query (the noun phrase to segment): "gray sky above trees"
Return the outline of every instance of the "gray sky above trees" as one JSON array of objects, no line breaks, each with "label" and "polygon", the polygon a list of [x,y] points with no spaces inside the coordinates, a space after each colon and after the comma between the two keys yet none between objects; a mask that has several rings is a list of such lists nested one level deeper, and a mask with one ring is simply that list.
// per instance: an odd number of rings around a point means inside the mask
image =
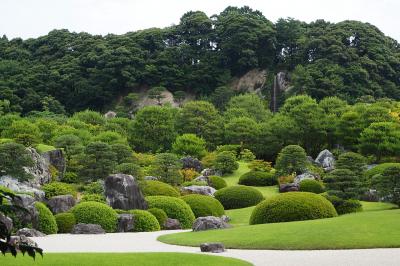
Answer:
[{"label": "gray sky above trees", "polygon": [[20,37],[25,38],[36,37],[47,34],[51,29],[67,29],[78,32],[84,31],[93,34],[103,34],[111,33],[120,34],[131,31],[153,27],[163,27],[178,23],[181,16],[186,12],[192,10],[201,10],[210,15],[221,12],[227,5],[238,6],[247,5],[254,9],[260,10],[270,20],[274,22],[281,17],[291,17],[308,22],[321,18],[332,22],[336,22],[348,19],[368,22],[378,27],[387,35],[400,41],[400,17],[399,13],[400,7],[400,0],[252,0],[158,0],[31,0],[0,0],[0,36],[6,34],[9,38]]}]

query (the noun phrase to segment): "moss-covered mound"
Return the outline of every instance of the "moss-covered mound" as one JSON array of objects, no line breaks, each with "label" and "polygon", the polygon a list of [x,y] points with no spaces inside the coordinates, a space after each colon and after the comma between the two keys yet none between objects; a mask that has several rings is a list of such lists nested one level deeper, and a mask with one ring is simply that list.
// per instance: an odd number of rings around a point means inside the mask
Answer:
[{"label": "moss-covered mound", "polygon": [[99,202],[92,202],[84,202],[80,203],[72,208],[71,211],[74,215],[77,223],[98,224],[107,232],[115,232],[116,228],[118,216],[117,218],[117,212],[107,205]]},{"label": "moss-covered mound", "polygon": [[264,198],[261,192],[255,188],[244,186],[238,185],[240,186],[232,186],[221,189],[217,191],[214,195],[217,200],[221,202],[225,209],[232,209],[243,208],[256,205],[264,199]]}]

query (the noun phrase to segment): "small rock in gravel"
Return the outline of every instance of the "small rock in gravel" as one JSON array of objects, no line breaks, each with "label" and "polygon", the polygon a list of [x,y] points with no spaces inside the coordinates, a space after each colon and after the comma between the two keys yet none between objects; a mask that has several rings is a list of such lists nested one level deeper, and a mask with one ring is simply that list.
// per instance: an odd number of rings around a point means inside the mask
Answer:
[{"label": "small rock in gravel", "polygon": [[221,243],[204,243],[200,245],[200,248],[201,252],[221,253],[225,251],[224,245]]},{"label": "small rock in gravel", "polygon": [[100,225],[96,224],[91,224],[77,223],[73,228],[71,232],[71,234],[105,234],[105,231]]},{"label": "small rock in gravel", "polygon": [[182,229],[179,221],[180,220],[168,218],[167,219],[164,224],[164,229],[167,230],[175,230]]}]

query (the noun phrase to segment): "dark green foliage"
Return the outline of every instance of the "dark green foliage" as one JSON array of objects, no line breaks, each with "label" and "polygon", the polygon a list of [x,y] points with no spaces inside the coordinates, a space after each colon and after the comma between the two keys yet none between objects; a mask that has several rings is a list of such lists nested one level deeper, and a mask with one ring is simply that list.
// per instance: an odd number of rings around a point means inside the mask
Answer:
[{"label": "dark green foliage", "polygon": [[139,179],[143,177],[143,173],[141,167],[133,163],[121,163],[115,167],[115,172],[120,173],[131,175],[136,178],[140,178]]},{"label": "dark green foliage", "polygon": [[381,174],[374,176],[372,182],[373,186],[377,189],[378,193],[384,200],[389,201],[398,205],[400,205],[400,166],[392,166],[385,169]]},{"label": "dark green foliage", "polygon": [[250,224],[257,224],[270,223],[285,222],[317,219],[328,218],[337,216],[337,213],[333,205],[326,199],[322,196],[307,192],[290,192],[277,195],[262,202],[256,206],[251,215],[250,220]]},{"label": "dark green foliage", "polygon": [[29,167],[33,166],[33,161],[29,154],[29,153],[23,145],[11,142],[9,143],[0,144],[0,175],[10,175],[22,181],[30,179],[32,176],[25,172],[24,167]]},{"label": "dark green foliage", "polygon": [[161,181],[174,185],[182,183],[183,177],[179,171],[182,166],[181,162],[175,154],[169,153],[160,153],[155,156],[155,159],[152,165],[150,173],[155,176],[160,178]]},{"label": "dark green foliage", "polygon": [[155,216],[159,224],[160,228],[163,228],[166,221],[168,217],[166,213],[162,209],[156,208],[151,208],[147,210],[149,212]]},{"label": "dark green foliage", "polygon": [[249,186],[270,186],[278,184],[276,176],[272,173],[260,171],[251,171],[242,175],[239,180],[239,184]]},{"label": "dark green foliage", "polygon": [[193,181],[187,181],[181,184],[182,187],[186,187],[194,185],[199,186],[208,186],[208,183],[205,181],[197,181],[191,180]]},{"label": "dark green foliage", "polygon": [[336,169],[348,169],[356,173],[357,174],[362,174],[366,165],[366,161],[367,161],[365,157],[357,153],[351,152],[347,152],[339,155],[338,159],[335,164]]},{"label": "dark green foliage", "polygon": [[77,183],[78,181],[78,175],[76,173],[72,172],[67,172],[63,174],[62,182],[67,183]]},{"label": "dark green foliage", "polygon": [[400,167],[400,163],[382,163],[366,171],[365,172],[364,174],[368,180],[371,180],[373,176],[380,174],[384,174],[383,173],[387,168],[394,167]]},{"label": "dark green foliage", "polygon": [[132,210],[128,212],[134,215],[134,231],[137,232],[144,232],[159,231],[160,229],[160,225],[157,219],[151,212],[143,210]]},{"label": "dark green foliage", "polygon": [[62,195],[68,195],[68,194],[73,196],[76,197],[77,193],[75,189],[72,185],[66,183],[58,182],[52,182],[42,186],[42,189],[45,193],[46,198],[50,199],[52,197]]},{"label": "dark green foliage", "polygon": [[362,190],[363,185],[360,179],[360,177],[350,170],[346,169],[336,169],[324,176],[324,182],[326,185],[326,189],[329,195],[334,195],[344,199],[357,199],[360,194]]},{"label": "dark green foliage", "polygon": [[89,194],[104,194],[104,188],[102,184],[98,181],[96,182],[92,182],[88,184],[83,187],[84,191]]},{"label": "dark green foliage", "polygon": [[205,141],[201,138],[198,137],[194,134],[184,134],[182,135],[177,137],[175,141],[172,146],[173,152],[181,156],[191,156],[200,159],[206,154],[206,145]]},{"label": "dark green foliage", "polygon": [[38,222],[37,227],[36,229],[46,234],[56,234],[58,229],[56,221],[51,211],[44,204],[40,202],[36,202],[35,205],[36,210],[37,208],[38,214]]},{"label": "dark green foliage", "polygon": [[219,190],[214,194],[215,198],[221,202],[225,209],[232,209],[243,208],[256,205],[257,204],[264,199],[263,195],[257,189],[250,187],[244,186],[238,185],[240,186],[232,186],[224,188]]},{"label": "dark green foliage", "polygon": [[226,182],[222,177],[216,176],[209,176],[208,179],[209,177],[210,186],[218,190],[223,188],[228,186]]},{"label": "dark green foliage", "polygon": [[189,194],[191,195],[186,195],[180,198],[182,199],[189,205],[193,212],[196,218],[200,217],[211,216],[221,217],[224,213],[224,208],[220,202],[214,198],[210,196],[194,194]]},{"label": "dark green foliage", "polygon": [[310,179],[305,179],[301,181],[299,185],[299,190],[303,192],[310,192],[318,194],[323,193],[325,190],[322,182],[316,180]]},{"label": "dark green foliage", "polygon": [[66,212],[68,213],[60,213],[55,215],[56,222],[58,227],[58,233],[70,233],[72,229],[76,223],[75,217],[72,213]]},{"label": "dark green foliage", "polygon": [[287,175],[295,173],[300,174],[306,169],[307,163],[307,157],[306,153],[303,148],[297,145],[289,145],[284,148],[281,151],[278,155],[275,166],[278,175]]},{"label": "dark green foliage", "polygon": [[357,200],[351,199],[345,200],[336,196],[332,195],[324,195],[324,197],[332,203],[336,210],[339,215],[340,215],[357,212],[362,211],[362,204]]},{"label": "dark green foliage", "polygon": [[173,187],[170,185],[163,182],[152,180],[147,180],[149,181],[144,181],[140,182],[140,186],[142,191],[145,196],[158,196],[158,195],[162,196],[179,197],[180,195],[178,191]]},{"label": "dark green foliage", "polygon": [[117,212],[107,205],[103,203],[95,202],[82,202],[72,208],[71,211],[74,215],[77,223],[99,224],[105,231],[110,233],[116,231],[117,219]]},{"label": "dark green foliage", "polygon": [[175,197],[161,196],[149,196],[145,198],[149,205],[149,208],[159,208],[165,211],[168,217],[174,219],[178,219],[183,229],[191,228],[193,223],[195,219],[193,212],[190,207],[186,202],[181,199]]},{"label": "dark green foliage", "polygon": [[106,199],[104,195],[102,194],[83,194],[80,200],[80,202],[86,202],[91,201],[103,203],[106,203]]},{"label": "dark green foliage", "polygon": [[236,162],[236,158],[233,154],[233,153],[228,151],[224,151],[218,153],[213,163],[213,167],[216,171],[220,171],[222,175],[223,174],[227,174],[231,173],[239,168],[239,164]]}]

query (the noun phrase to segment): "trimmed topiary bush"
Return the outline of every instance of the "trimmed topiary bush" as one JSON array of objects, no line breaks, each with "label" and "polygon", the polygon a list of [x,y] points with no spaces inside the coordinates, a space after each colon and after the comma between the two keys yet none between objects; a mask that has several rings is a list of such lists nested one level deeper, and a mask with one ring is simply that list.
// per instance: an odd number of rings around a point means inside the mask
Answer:
[{"label": "trimmed topiary bush", "polygon": [[80,200],[80,202],[84,202],[93,201],[102,203],[106,203],[106,199],[104,195],[100,194],[84,194]]},{"label": "trimmed topiary bush", "polygon": [[278,184],[276,176],[273,173],[261,171],[251,171],[242,175],[239,180],[239,184],[249,186],[270,186]]},{"label": "trimmed topiary bush", "polygon": [[250,224],[256,224],[271,223],[295,221],[328,218],[337,216],[337,213],[333,205],[325,198],[323,196],[307,192],[288,192],[275,196],[264,201],[257,205],[253,211],[250,218]]},{"label": "trimmed topiary bush", "polygon": [[369,170],[367,170],[364,174],[367,178],[367,179],[371,180],[373,176],[378,175],[376,174],[381,174],[388,168],[395,166],[400,166],[400,163],[383,163],[374,167]]},{"label": "trimmed topiary bush", "polygon": [[164,210],[157,208],[153,208],[146,210],[155,216],[160,226],[160,228],[163,228],[166,221],[168,217]]},{"label": "trimmed topiary bush", "polygon": [[145,196],[163,196],[178,197],[180,196],[179,192],[170,185],[166,183],[158,181],[148,180],[150,181],[144,181],[140,183],[141,189]]},{"label": "trimmed topiary bush", "polygon": [[58,227],[58,233],[70,233],[72,229],[76,223],[76,221],[75,216],[71,213],[68,212],[64,213],[60,213],[55,215],[55,219]]},{"label": "trimmed topiary bush", "polygon": [[77,194],[77,193],[75,189],[72,185],[66,183],[58,182],[52,182],[42,186],[42,189],[45,193],[46,198],[50,199],[52,197],[62,195],[72,195],[75,199]]},{"label": "trimmed topiary bush", "polygon": [[211,216],[221,217],[224,213],[224,208],[220,202],[214,198],[210,196],[195,194],[190,194],[185,196],[181,197],[191,208],[196,218],[200,217]]},{"label": "trimmed topiary bush", "polygon": [[55,219],[52,213],[45,204],[44,204],[40,202],[36,202],[35,205],[36,210],[37,208],[38,214],[38,223],[37,230],[38,230],[46,234],[56,234],[58,230],[57,224]]},{"label": "trimmed topiary bush", "polygon": [[227,187],[227,185],[226,181],[222,178],[218,176],[209,176],[210,186],[218,190],[223,188]]},{"label": "trimmed topiary bush", "polygon": [[254,188],[240,185],[236,186],[232,186],[221,189],[217,191],[214,195],[217,200],[221,202],[225,209],[232,209],[243,208],[256,205],[264,199],[264,198],[260,191]]},{"label": "trimmed topiary bush", "polygon": [[323,195],[324,197],[332,203],[336,210],[339,215],[363,211],[362,210],[362,204],[357,200],[352,199],[346,200],[343,199],[333,195]]},{"label": "trimmed topiary bush", "polygon": [[224,152],[217,153],[216,157],[213,163],[213,168],[217,171],[221,172],[224,176],[224,174],[228,174],[233,172],[239,168],[239,165],[237,161],[236,163],[236,158],[234,154],[232,152],[226,151],[222,151]]},{"label": "trimmed topiary bush", "polygon": [[168,217],[174,219],[178,219],[183,229],[187,229],[191,227],[195,219],[193,212],[190,207],[186,202],[181,199],[175,197],[161,196],[147,196],[146,199],[150,208],[159,208],[165,211]]},{"label": "trimmed topiary bush", "polygon": [[98,202],[82,202],[72,208],[71,211],[74,215],[77,223],[98,224],[107,232],[113,232],[116,230],[117,220],[117,215],[116,211],[109,206],[105,204]]},{"label": "trimmed topiary bush", "polygon": [[160,225],[157,219],[153,214],[148,211],[142,210],[131,210],[128,212],[134,215],[134,230],[132,231],[139,232],[144,232],[159,231],[160,229]]},{"label": "trimmed topiary bush", "polygon": [[316,181],[318,180],[309,179],[305,179],[301,181],[299,185],[299,190],[303,192],[310,192],[318,194],[323,193],[325,190],[323,185],[322,182]]}]

